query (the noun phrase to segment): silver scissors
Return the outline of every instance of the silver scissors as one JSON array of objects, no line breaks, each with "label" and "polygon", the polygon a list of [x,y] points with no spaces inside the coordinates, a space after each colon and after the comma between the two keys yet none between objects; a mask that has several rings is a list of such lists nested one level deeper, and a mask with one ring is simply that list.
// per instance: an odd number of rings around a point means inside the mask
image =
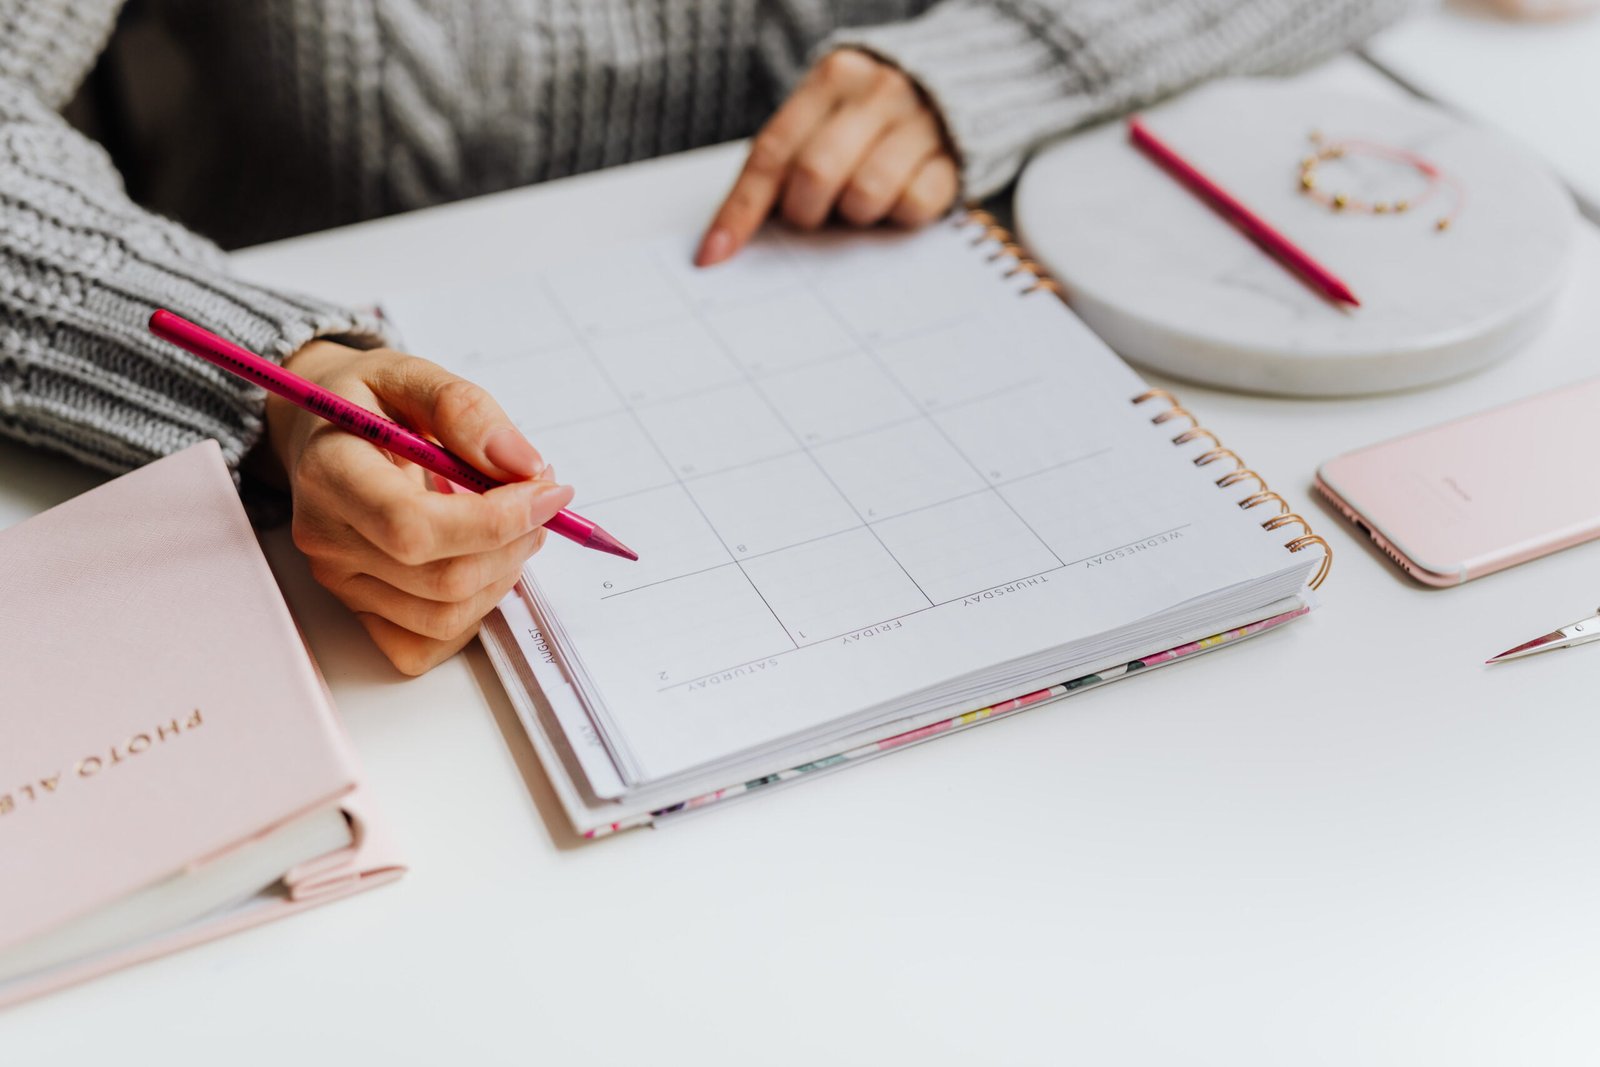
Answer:
[{"label": "silver scissors", "polygon": [[1547,651],[1574,647],[1600,638],[1600,614],[1596,614],[1514,647],[1487,660],[1489,664],[1523,657]]}]

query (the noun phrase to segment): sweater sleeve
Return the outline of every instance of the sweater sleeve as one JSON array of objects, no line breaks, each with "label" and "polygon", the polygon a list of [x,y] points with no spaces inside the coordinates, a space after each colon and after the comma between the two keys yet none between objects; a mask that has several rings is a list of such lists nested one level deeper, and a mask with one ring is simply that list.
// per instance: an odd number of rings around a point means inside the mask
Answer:
[{"label": "sweater sleeve", "polygon": [[105,41],[118,4],[110,0],[74,4],[53,0],[0,0],[0,98],[0,434],[60,452],[107,471],[124,471],[208,437],[217,439],[234,471],[261,435],[264,393],[149,335],[145,325],[153,309],[164,306],[272,359],[281,361],[314,337],[329,336],[366,348],[383,342],[379,323],[335,307],[254,286],[230,275],[223,253],[209,242],[132,204],[107,153],[69,126],[58,112]]},{"label": "sweater sleeve", "polygon": [[836,32],[821,48],[858,47],[900,67],[917,81],[940,112],[961,164],[965,196],[980,198],[992,194],[1013,179],[1030,152],[1045,141],[1087,123],[1139,106],[1216,75],[1282,73],[1351,46],[1411,6],[1408,0],[943,0],[918,18],[899,23]]}]

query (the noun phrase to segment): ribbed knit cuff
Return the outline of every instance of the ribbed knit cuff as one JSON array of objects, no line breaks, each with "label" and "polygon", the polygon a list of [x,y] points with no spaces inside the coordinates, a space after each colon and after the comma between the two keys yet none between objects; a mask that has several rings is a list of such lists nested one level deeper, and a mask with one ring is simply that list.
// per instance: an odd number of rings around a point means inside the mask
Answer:
[{"label": "ribbed knit cuff", "polygon": [[280,363],[315,336],[335,337],[362,348],[384,343],[383,327],[375,319],[241,281],[230,274],[225,256],[211,243],[130,203],[105,152],[73,131],[24,87],[0,78],[0,294],[0,433],[61,452],[104,470],[119,473],[207,438],[216,438],[234,471],[263,434],[263,391],[151,335],[146,325],[153,310],[163,306]]},{"label": "ribbed knit cuff", "polygon": [[[285,292],[268,290],[225,277],[190,279],[175,275],[171,266],[164,268],[167,276],[153,300],[279,365],[314,339],[328,339],[359,350],[380,347],[394,342],[384,323],[375,316]],[[236,470],[264,434],[264,391],[174,348],[172,357],[193,375],[201,378],[229,405],[228,436],[218,437],[230,469]]]},{"label": "ribbed knit cuff", "polygon": [[996,192],[1014,178],[1029,153],[1042,139],[1080,124],[1091,115],[1091,106],[1079,91],[1081,80],[1068,55],[1020,20],[997,11],[992,4],[962,1],[942,3],[916,19],[888,25],[842,30],[825,39],[817,54],[845,47],[862,49],[896,66],[913,78],[938,110],[960,162],[964,197],[977,200]]},{"label": "ribbed knit cuff", "polygon": [[[374,317],[245,283],[229,276],[219,253],[184,233],[182,253],[161,241],[147,228],[137,228],[120,241],[105,242],[61,288],[53,307],[28,309],[40,318],[30,325],[27,311],[15,329],[0,330],[0,419],[16,420],[12,433],[116,473],[208,438],[218,440],[229,467],[235,471],[263,434],[264,392],[150,334],[146,325],[153,310],[164,307],[280,364],[310,340],[324,336],[361,349],[386,344],[383,324]],[[158,231],[172,224],[156,221]]]}]

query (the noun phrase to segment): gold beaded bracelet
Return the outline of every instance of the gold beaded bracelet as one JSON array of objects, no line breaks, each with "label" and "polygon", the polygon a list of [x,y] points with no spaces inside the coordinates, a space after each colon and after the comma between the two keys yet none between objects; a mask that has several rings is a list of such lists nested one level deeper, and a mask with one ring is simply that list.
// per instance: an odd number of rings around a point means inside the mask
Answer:
[{"label": "gold beaded bracelet", "polygon": [[[1336,212],[1352,212],[1379,215],[1404,214],[1432,199],[1439,188],[1446,187],[1454,194],[1451,209],[1436,219],[1434,228],[1442,233],[1453,225],[1463,206],[1464,195],[1459,184],[1429,161],[1414,153],[1386,146],[1358,140],[1329,141],[1318,131],[1313,130],[1308,137],[1314,150],[1300,160],[1299,183],[1301,192]],[[1419,197],[1388,200],[1364,200],[1343,192],[1326,190],[1319,184],[1317,170],[1323,163],[1343,158],[1349,155],[1360,155],[1406,164],[1419,173],[1427,180],[1427,187]]]}]

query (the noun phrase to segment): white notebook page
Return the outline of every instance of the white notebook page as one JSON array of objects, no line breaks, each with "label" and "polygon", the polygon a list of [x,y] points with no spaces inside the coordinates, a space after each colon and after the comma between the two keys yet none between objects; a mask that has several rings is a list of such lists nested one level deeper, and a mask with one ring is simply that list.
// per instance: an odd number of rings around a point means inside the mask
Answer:
[{"label": "white notebook page", "polygon": [[950,223],[922,233],[806,237],[769,232],[732,263],[702,272],[689,265],[689,239],[616,250],[522,279],[463,279],[463,290],[387,302],[413,349],[448,363],[491,389],[578,495],[573,506],[640,552],[635,564],[551,538],[528,570],[548,628],[628,782],[656,780],[810,731],[963,676],[1116,628],[1222,588],[1303,565],[1212,484],[1215,474],[1184,461],[1206,445],[1179,449],[1131,400],[1145,385],[1050,294],[1021,295],[1027,276],[1009,278],[972,243],[974,231]]}]

